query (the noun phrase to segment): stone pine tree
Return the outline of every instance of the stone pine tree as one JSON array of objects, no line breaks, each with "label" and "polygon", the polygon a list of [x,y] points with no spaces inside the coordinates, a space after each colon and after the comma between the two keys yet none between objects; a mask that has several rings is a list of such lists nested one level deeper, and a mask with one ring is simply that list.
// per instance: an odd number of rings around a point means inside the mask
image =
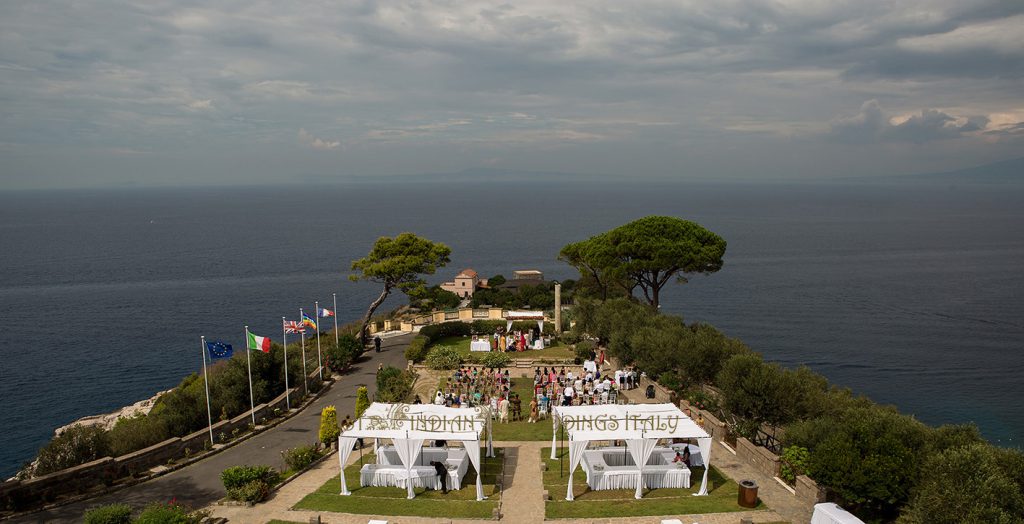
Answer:
[{"label": "stone pine tree", "polygon": [[674,279],[681,283],[688,282],[688,275],[714,273],[721,269],[727,241],[697,223],[673,217],[659,216],[648,216],[618,227],[612,230],[583,241],[567,245],[560,251],[560,258],[577,268],[584,278],[596,281],[606,298],[608,285],[617,285],[630,295],[639,287],[645,299],[650,305],[657,307],[660,302],[660,293],[663,287]]},{"label": "stone pine tree", "polygon": [[340,430],[335,406],[331,405],[323,408],[321,416],[319,431],[319,439],[326,446],[331,446],[332,443],[335,442],[340,434]]},{"label": "stone pine tree", "polygon": [[402,233],[393,238],[385,237],[378,238],[368,256],[351,262],[351,270],[359,272],[348,275],[351,281],[367,280],[383,285],[380,295],[371,304],[362,319],[360,331],[360,340],[365,344],[367,340],[367,327],[374,312],[396,288],[407,294],[423,293],[427,285],[422,275],[434,274],[437,268],[445,266],[450,260],[451,249],[444,244],[431,241],[411,233]]}]

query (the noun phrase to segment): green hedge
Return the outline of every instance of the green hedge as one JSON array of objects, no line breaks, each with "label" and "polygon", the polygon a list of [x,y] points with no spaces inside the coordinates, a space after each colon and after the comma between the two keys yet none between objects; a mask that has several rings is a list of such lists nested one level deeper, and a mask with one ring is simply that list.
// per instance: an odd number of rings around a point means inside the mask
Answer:
[{"label": "green hedge", "polygon": [[431,348],[426,357],[427,364],[431,369],[438,370],[452,370],[458,368],[462,362],[461,356],[455,347],[444,345],[439,345]]},{"label": "green hedge", "polygon": [[86,524],[130,524],[132,509],[128,504],[113,504],[95,508],[87,511],[84,515],[83,522]]}]

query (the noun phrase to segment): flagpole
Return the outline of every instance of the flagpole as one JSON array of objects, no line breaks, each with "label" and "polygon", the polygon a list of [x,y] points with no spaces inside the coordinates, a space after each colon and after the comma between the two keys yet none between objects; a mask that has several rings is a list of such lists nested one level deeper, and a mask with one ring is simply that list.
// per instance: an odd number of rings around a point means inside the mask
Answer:
[{"label": "flagpole", "polygon": [[[306,366],[306,356],[304,344],[305,337],[304,336],[304,327],[300,333],[301,345],[302,349],[303,371],[304,391],[307,396],[309,394],[308,383],[308,374]],[[300,328],[302,325],[303,310],[300,307],[300,318],[299,316]]]},{"label": "flagpole", "polygon": [[206,354],[206,348],[205,337],[201,335],[201,354],[203,361],[203,373],[206,396],[206,400],[208,415],[209,431],[211,442],[211,450],[215,443],[212,428],[212,413],[210,404],[208,380],[207,377]]},{"label": "flagpole", "polygon": [[288,365],[287,342],[285,324],[285,317],[282,317],[282,324],[284,355],[284,370],[286,390],[286,406],[289,411],[290,409],[290,394],[288,378]]},{"label": "flagpole", "polygon": [[251,411],[252,423],[254,427],[256,425],[254,413],[254,397],[252,383],[250,354],[251,350],[249,347],[249,334],[248,327],[246,324],[245,329],[246,352],[247,358],[247,363],[249,386],[250,391]]},{"label": "flagpole", "polygon": [[334,309],[334,322],[336,343],[336,347],[339,347],[340,344],[339,339],[338,322],[337,324],[338,311],[337,304],[336,293],[332,293]]},{"label": "flagpole", "polygon": [[319,309],[318,302],[315,302],[314,310],[316,315],[314,323],[315,328],[317,337],[318,363],[319,369],[318,369],[321,382],[323,380],[321,350],[320,346],[319,325]]}]

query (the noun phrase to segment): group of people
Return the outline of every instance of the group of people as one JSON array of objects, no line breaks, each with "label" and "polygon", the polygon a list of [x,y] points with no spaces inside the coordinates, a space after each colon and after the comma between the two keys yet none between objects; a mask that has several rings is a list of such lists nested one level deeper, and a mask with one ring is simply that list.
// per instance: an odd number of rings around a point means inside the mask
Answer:
[{"label": "group of people", "polygon": [[510,333],[505,333],[502,331],[496,331],[492,337],[491,345],[492,351],[511,352],[525,351],[531,348],[535,339],[540,335],[530,331],[517,330]]},{"label": "group of people", "polygon": [[497,398],[509,398],[511,388],[511,380],[508,369],[494,368],[482,368],[464,366],[454,371],[451,376],[444,378],[444,383],[435,395],[434,404],[449,407],[472,407],[492,404],[492,399],[496,405]]},{"label": "group of people", "polygon": [[601,404],[614,401],[618,391],[633,389],[638,386],[640,374],[633,368],[617,370],[612,375],[602,375],[600,367],[595,360],[586,360],[576,374],[572,369],[539,367],[535,368],[534,381],[535,396],[542,399],[560,397],[560,405],[572,405],[574,401],[583,404]]}]

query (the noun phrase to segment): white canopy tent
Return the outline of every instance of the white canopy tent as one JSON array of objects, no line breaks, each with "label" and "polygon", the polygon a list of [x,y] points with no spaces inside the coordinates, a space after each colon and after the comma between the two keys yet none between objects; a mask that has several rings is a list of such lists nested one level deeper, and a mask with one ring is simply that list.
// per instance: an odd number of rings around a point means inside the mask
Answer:
[{"label": "white canopy tent", "polygon": [[344,476],[344,468],[358,438],[391,439],[401,462],[406,471],[408,499],[414,498],[412,472],[422,449],[424,440],[459,441],[463,443],[470,461],[477,473],[476,488],[478,500],[483,500],[481,476],[480,439],[486,432],[487,446],[487,456],[494,457],[491,433],[491,419],[489,407],[485,406],[470,408],[451,408],[429,404],[404,404],[372,403],[352,427],[343,431],[339,437],[339,458],[342,495],[350,495]]},{"label": "white canopy tent", "polygon": [[560,406],[552,408],[553,433],[551,459],[556,459],[557,437],[559,428],[563,426],[569,437],[569,478],[566,500],[572,500],[573,473],[580,463],[589,441],[623,440],[638,469],[635,498],[642,498],[643,470],[659,439],[684,438],[697,439],[705,469],[700,490],[694,495],[707,495],[708,471],[710,467],[711,436],[674,405],[666,404]]},{"label": "white canopy tent", "polygon": [[523,320],[533,320],[537,321],[540,333],[543,334],[544,314],[542,311],[508,311],[505,316],[507,323],[506,332],[511,332],[513,322]]}]

